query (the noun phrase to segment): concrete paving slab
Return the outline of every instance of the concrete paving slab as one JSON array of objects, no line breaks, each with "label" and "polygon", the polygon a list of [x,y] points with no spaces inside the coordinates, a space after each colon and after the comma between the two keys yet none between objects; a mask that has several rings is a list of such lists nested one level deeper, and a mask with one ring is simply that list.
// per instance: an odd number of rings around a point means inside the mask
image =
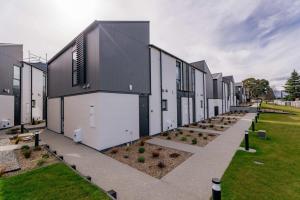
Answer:
[{"label": "concrete paving slab", "polygon": [[0,166],[5,167],[5,168],[4,172],[8,172],[13,171],[20,169],[20,167],[17,159],[16,156],[15,152],[13,150],[10,150],[6,151],[0,151]]}]

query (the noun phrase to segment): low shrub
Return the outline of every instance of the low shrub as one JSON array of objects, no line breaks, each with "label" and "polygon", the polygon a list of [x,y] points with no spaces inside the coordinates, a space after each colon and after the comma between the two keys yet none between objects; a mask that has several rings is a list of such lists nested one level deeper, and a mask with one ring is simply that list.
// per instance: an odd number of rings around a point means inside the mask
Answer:
[{"label": "low shrub", "polygon": [[46,162],[46,160],[42,158],[43,159],[39,159],[37,162],[37,166],[39,166],[39,167],[45,164]]},{"label": "low shrub", "polygon": [[188,131],[191,133],[194,133],[194,131],[192,130]]},{"label": "low shrub", "polygon": [[202,133],[198,133],[198,136],[201,137],[204,135]]},{"label": "low shrub", "polygon": [[166,167],[166,166],[162,161],[158,161],[160,162],[156,165],[160,168],[161,168],[161,169]]},{"label": "low shrub", "polygon": [[191,124],[194,126],[197,126],[197,122],[195,122]]},{"label": "low shrub", "polygon": [[168,136],[169,135],[168,132],[164,132],[163,131],[162,136]]},{"label": "low shrub", "polygon": [[43,154],[42,155],[43,160],[44,159],[48,159],[49,158],[49,154],[47,153]]},{"label": "low shrub", "polygon": [[30,150],[25,150],[22,152],[24,157],[27,159],[30,158],[31,154],[31,150],[29,149]]},{"label": "low shrub", "polygon": [[176,158],[180,156],[180,154],[178,153],[172,153],[168,156],[171,158]]},{"label": "low shrub", "polygon": [[210,124],[209,127],[212,128],[215,126],[212,124]]},{"label": "low shrub", "polygon": [[144,146],[145,144],[144,140],[140,141],[140,146]]},{"label": "low shrub", "polygon": [[18,144],[20,142],[20,138],[19,137],[15,140],[15,144]]},{"label": "low shrub", "polygon": [[209,138],[206,136],[204,136],[203,139],[206,140]]},{"label": "low shrub", "polygon": [[156,151],[153,151],[152,153],[152,157],[155,158],[159,157],[160,153]]},{"label": "low shrub", "polygon": [[129,157],[129,155],[124,155],[123,158],[128,159]]},{"label": "low shrub", "polygon": [[199,128],[202,128],[202,125],[199,125]]},{"label": "low shrub", "polygon": [[197,144],[197,139],[195,138],[192,139],[192,144]]},{"label": "low shrub", "polygon": [[181,137],[181,141],[186,141],[188,139],[185,137]]},{"label": "low shrub", "polygon": [[143,156],[139,156],[141,157],[138,157],[137,161],[141,163],[144,163],[145,162],[145,158]]},{"label": "low shrub", "polygon": [[228,125],[229,124],[225,122],[224,125]]},{"label": "low shrub", "polygon": [[222,129],[224,129],[224,126],[219,127]]},{"label": "low shrub", "polygon": [[189,134],[187,134],[186,137],[191,137],[191,135]]},{"label": "low shrub", "polygon": [[231,124],[231,121],[229,119],[228,123]]},{"label": "low shrub", "polygon": [[171,137],[169,136],[168,135],[167,140],[171,140]]},{"label": "low shrub", "polygon": [[23,145],[21,148],[22,151],[29,150],[31,148],[27,145]]},{"label": "low shrub", "polygon": [[125,151],[129,151],[130,149],[130,147],[126,147]]},{"label": "low shrub", "polygon": [[145,152],[145,148],[144,147],[140,147],[138,150],[139,153],[144,153]]},{"label": "low shrub", "polygon": [[181,131],[178,133],[182,135],[184,133]]},{"label": "low shrub", "polygon": [[111,152],[113,154],[114,154],[118,153],[118,149],[114,148],[116,149],[112,149]]},{"label": "low shrub", "polygon": [[206,129],[208,127],[204,126],[203,125],[202,129]]},{"label": "low shrub", "polygon": [[178,133],[175,133],[176,138],[178,135]]},{"label": "low shrub", "polygon": [[207,135],[211,137],[215,136],[215,134],[210,133]]}]

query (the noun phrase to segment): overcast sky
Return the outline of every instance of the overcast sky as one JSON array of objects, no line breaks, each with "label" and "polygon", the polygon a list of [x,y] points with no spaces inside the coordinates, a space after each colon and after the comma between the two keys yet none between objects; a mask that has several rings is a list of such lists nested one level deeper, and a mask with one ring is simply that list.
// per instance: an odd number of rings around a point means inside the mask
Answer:
[{"label": "overcast sky", "polygon": [[300,1],[283,0],[279,1],[273,0],[222,0],[194,0],[146,0],[47,0],[0,0],[0,42],[20,43],[24,45],[24,58],[29,50],[36,54],[43,56],[47,53],[49,59],[86,27],[95,20],[150,20],[150,42],[164,49],[189,62],[205,59],[213,73],[221,72],[225,75],[234,75],[236,82],[249,77],[264,78],[270,80],[271,84],[279,87],[283,85],[293,69],[300,71]]}]

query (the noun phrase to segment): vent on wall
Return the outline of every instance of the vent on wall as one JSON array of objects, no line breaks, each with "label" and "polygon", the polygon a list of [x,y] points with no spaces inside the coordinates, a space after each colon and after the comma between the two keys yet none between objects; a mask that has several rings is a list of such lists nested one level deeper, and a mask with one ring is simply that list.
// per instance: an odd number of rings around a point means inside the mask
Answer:
[{"label": "vent on wall", "polygon": [[78,71],[77,76],[78,84],[82,85],[86,83],[86,61],[85,56],[86,52],[86,44],[85,37],[84,33],[81,33],[76,39],[76,43],[77,59],[77,63],[76,63]]}]

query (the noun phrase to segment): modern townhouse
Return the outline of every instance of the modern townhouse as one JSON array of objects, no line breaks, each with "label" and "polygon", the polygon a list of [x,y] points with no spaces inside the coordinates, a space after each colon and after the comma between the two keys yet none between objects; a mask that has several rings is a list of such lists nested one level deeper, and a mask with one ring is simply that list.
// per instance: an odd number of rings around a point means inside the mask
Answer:
[{"label": "modern townhouse", "polygon": [[223,76],[223,89],[222,96],[223,94],[222,108],[222,112],[229,112],[231,106],[235,106],[236,104],[235,93],[234,80],[233,76]]},{"label": "modern townhouse", "polygon": [[154,45],[149,45],[149,22],[145,21],[95,21],[74,39],[48,62],[48,101],[47,124],[48,129],[59,133],[96,149],[101,150],[133,141],[145,136],[157,134],[163,131],[170,130],[182,125],[201,120],[205,118],[205,71],[189,64],[183,60]]},{"label": "modern townhouse", "polygon": [[21,68],[22,64],[21,62],[23,58],[23,46],[20,44],[0,43],[0,103],[0,129],[11,127],[20,124],[21,100]]},{"label": "modern townhouse", "polygon": [[28,62],[22,61],[22,67],[21,72],[22,70],[21,81],[22,81],[21,88],[22,101],[21,108],[21,123],[25,124],[29,124],[34,121],[41,120],[46,120],[46,100],[47,100],[46,96],[47,66],[44,62]]},{"label": "modern townhouse", "polygon": [[246,103],[247,99],[246,98],[245,88],[243,87],[243,83],[241,82],[237,82],[236,84],[235,82],[235,87],[236,101],[236,105],[239,105],[243,103]]}]

